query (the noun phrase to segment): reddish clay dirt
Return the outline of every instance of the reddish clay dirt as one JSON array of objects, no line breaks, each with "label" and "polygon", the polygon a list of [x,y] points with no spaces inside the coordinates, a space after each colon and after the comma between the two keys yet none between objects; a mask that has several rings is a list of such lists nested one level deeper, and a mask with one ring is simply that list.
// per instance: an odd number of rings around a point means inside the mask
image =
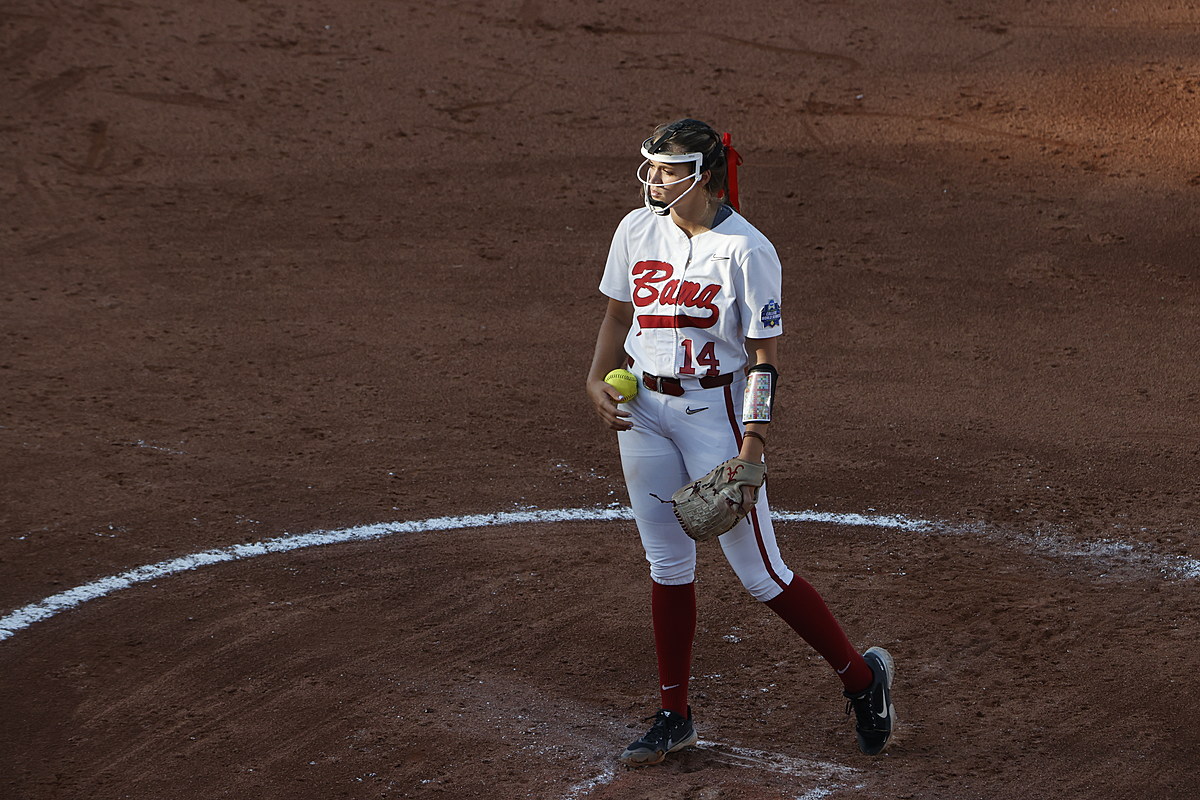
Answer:
[{"label": "reddish clay dirt", "polygon": [[644,565],[631,522],[573,522],[402,534],[213,566],[126,589],[18,630],[0,643],[0,795],[6,798],[727,798],[1180,798],[1194,796],[1200,693],[1196,588],[1200,387],[1200,274],[1194,213],[1200,181],[1199,11],[1180,2],[757,2],[688,13],[631,2],[92,2],[12,0],[0,5],[0,323],[3,388],[0,616],[101,577],[198,551],[320,529],[527,508],[598,507],[624,500],[613,437],[596,423],[581,388],[603,302],[595,288],[613,227],[635,200],[636,143],[660,120],[691,114],[733,131],[743,155],[744,213],[775,241],[786,265],[782,416],[771,442],[772,499],[779,510],[904,515],[943,523],[928,532],[814,521],[779,525],[788,562],[822,591],[856,642],[884,644],[896,655],[902,735],[882,758],[858,756],[834,676],[789,630],[742,591],[714,549],[703,552],[694,700],[704,744],[648,771],[617,770],[614,759],[656,703]]}]

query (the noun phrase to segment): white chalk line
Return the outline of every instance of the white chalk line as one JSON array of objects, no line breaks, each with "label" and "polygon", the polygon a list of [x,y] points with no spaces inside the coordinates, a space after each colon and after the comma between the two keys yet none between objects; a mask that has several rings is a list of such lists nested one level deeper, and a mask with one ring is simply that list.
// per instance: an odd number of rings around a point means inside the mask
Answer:
[{"label": "white chalk line", "polygon": [[742,747],[714,741],[701,739],[697,743],[697,748],[711,751],[718,759],[728,763],[768,770],[792,777],[831,779],[849,779],[858,774],[861,770],[833,762],[827,762],[793,757],[767,751]]},{"label": "white chalk line", "polygon": [[418,533],[510,524],[631,519],[630,510],[622,508],[538,510],[437,518],[406,522],[383,523],[331,531],[318,531],[214,549],[140,567],[79,586],[16,610],[0,619],[0,641],[6,640],[20,630],[87,602],[129,587],[210,565],[318,546],[375,539],[399,533]]},{"label": "white chalk line", "polygon": [[577,800],[588,795],[594,790],[609,784],[615,779],[616,775],[615,767],[609,765],[604,767],[600,773],[571,787],[563,797],[563,800]]},{"label": "white chalk line", "polygon": [[818,782],[816,786],[797,796],[797,800],[817,800],[846,787],[846,783],[860,774],[860,770],[841,764],[794,757],[772,752],[736,746],[701,739],[696,746],[714,753],[714,760],[731,765],[750,768],[760,771],[769,771],[789,777]]},{"label": "white chalk line", "polygon": [[[694,747],[707,752],[712,761],[731,766],[753,769],[760,773],[771,772],[790,778],[797,778],[806,782],[815,781],[817,785],[796,796],[796,800],[818,800],[844,788],[861,774],[861,770],[841,764],[794,757],[762,750],[737,746],[715,741],[700,739]],[[616,768],[605,764],[600,773],[571,787],[564,796],[562,800],[579,800],[594,791],[613,782],[616,778]]]},{"label": "white chalk line", "polygon": [[[79,586],[15,610],[0,619],[0,642],[37,623],[130,586],[157,580],[204,566],[325,545],[376,539],[400,533],[419,533],[504,525],[594,521],[632,520],[630,508],[616,506],[603,508],[537,509],[376,524],[331,531],[318,531],[213,549],[143,566]],[[1166,576],[1187,580],[1200,578],[1200,559],[1156,553],[1150,546],[1109,539],[1082,542],[1058,533],[1012,534],[978,524],[964,526],[897,515],[872,515],[805,511],[797,512],[771,512],[776,522],[807,522],[897,529],[906,531],[960,535],[971,534],[1015,543],[1055,557],[1076,557],[1148,567]]]}]

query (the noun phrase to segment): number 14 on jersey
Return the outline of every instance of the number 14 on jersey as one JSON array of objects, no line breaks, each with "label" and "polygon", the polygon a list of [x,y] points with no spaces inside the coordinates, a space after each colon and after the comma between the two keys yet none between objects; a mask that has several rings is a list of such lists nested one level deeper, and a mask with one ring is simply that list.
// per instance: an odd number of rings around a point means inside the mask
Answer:
[{"label": "number 14 on jersey", "polygon": [[679,370],[680,374],[687,375],[697,375],[697,367],[708,367],[703,374],[709,376],[715,376],[720,374],[719,361],[715,354],[715,342],[709,341],[702,346],[698,354],[694,352],[695,346],[691,339],[685,339],[680,342],[680,346],[683,350],[683,363]]}]

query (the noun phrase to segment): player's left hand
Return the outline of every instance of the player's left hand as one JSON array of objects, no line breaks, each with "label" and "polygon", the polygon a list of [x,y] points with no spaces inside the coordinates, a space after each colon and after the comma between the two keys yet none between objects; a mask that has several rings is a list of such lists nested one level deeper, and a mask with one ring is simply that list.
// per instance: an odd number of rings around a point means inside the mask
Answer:
[{"label": "player's left hand", "polygon": [[[765,443],[760,439],[754,436],[743,436],[742,446],[738,457],[745,461],[755,464],[761,463],[764,459]],[[742,499],[741,506],[744,512],[748,514],[757,502],[757,487],[747,486],[742,486]],[[761,432],[761,428],[755,429]]]}]

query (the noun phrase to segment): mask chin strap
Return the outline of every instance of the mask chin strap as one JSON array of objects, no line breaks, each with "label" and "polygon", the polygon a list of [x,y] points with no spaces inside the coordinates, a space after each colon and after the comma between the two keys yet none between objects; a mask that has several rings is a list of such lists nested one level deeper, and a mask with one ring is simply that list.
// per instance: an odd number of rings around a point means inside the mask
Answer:
[{"label": "mask chin strap", "polygon": [[[645,207],[657,215],[664,216],[668,214],[671,208],[697,186],[701,178],[703,157],[702,153],[673,154],[669,153],[652,153],[647,150],[648,140],[642,144],[641,152],[646,160],[639,167],[636,173],[639,181],[643,184],[643,195]],[[695,166],[691,175],[666,183],[651,183],[648,179],[650,161],[672,164],[691,163]],[[683,182],[691,179],[692,183],[679,197],[667,204],[651,200],[650,188],[666,188]]]}]

